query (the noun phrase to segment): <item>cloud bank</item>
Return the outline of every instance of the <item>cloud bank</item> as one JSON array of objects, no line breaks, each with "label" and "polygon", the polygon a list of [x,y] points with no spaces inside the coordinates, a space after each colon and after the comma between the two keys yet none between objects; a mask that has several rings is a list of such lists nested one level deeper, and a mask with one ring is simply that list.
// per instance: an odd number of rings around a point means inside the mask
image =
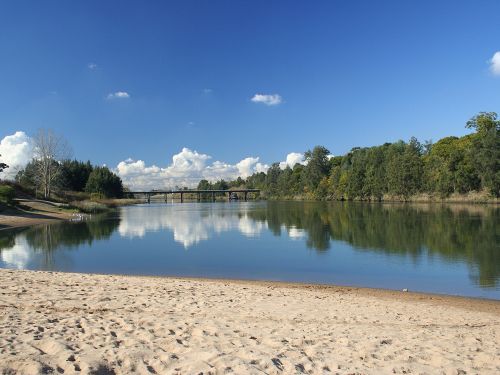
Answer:
[{"label": "cloud bank", "polygon": [[122,178],[125,185],[135,190],[146,190],[164,188],[168,189],[178,187],[195,187],[201,179],[206,179],[210,181],[216,181],[221,179],[228,180],[232,180],[240,177],[245,178],[257,172],[266,172],[269,166],[259,162],[259,157],[248,157],[235,164],[231,164],[220,161],[210,162],[212,157],[206,154],[200,153],[184,147],[179,153],[173,155],[171,164],[165,167],[161,167],[154,165],[148,166],[141,160],[128,159],[119,163],[114,171]]},{"label": "cloud bank", "polygon": [[[259,157],[251,156],[245,158],[234,164],[227,163],[219,160],[215,160],[209,155],[184,147],[180,152],[172,156],[171,163],[165,166],[148,165],[142,160],[127,159],[118,163],[115,168],[111,168],[123,181],[124,185],[134,190],[171,189],[177,187],[196,187],[200,180],[205,179],[212,182],[223,179],[227,181],[236,179],[240,177],[244,179],[255,173],[267,172],[269,165],[261,162]],[[24,168],[33,157],[33,142],[25,132],[19,131],[14,134],[4,137],[0,142],[0,159],[10,167],[0,174],[1,179],[13,179],[18,171]],[[298,163],[304,164],[304,154],[293,152],[287,155],[285,161],[279,163],[281,168],[292,167]]]},{"label": "cloud bank", "polygon": [[278,105],[282,103],[282,98],[280,95],[276,94],[255,94],[251,99],[252,102],[257,103],[261,103],[270,106],[274,106]]},{"label": "cloud bank", "polygon": [[491,72],[495,75],[500,76],[500,51],[497,51],[493,56],[490,61],[490,68]]},{"label": "cloud bank", "polygon": [[27,136],[25,132],[17,131],[15,134],[4,137],[0,142],[0,160],[10,167],[0,173],[0,179],[14,179],[17,172],[25,167],[28,162],[33,158],[33,147],[31,139]]}]

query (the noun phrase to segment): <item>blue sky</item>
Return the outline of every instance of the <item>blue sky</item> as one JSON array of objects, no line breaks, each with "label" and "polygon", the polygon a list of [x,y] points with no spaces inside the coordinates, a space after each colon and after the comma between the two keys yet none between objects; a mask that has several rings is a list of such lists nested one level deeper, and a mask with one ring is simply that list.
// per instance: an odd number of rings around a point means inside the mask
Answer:
[{"label": "blue sky", "polygon": [[[500,77],[492,72],[490,60],[500,48],[500,1],[494,1],[150,1],[18,1],[0,2],[0,139],[21,130],[31,135],[39,128],[51,128],[65,136],[72,146],[74,157],[112,166],[128,158],[165,167],[184,146],[232,165],[249,156],[258,157],[262,163],[281,161],[292,151],[302,152],[318,144],[326,146],[334,154],[341,154],[356,146],[369,146],[416,136],[421,140],[466,134],[465,121],[479,111],[500,111]],[[281,103],[274,105],[251,101],[255,94],[280,95]],[[122,91],[122,97],[108,97]]]}]

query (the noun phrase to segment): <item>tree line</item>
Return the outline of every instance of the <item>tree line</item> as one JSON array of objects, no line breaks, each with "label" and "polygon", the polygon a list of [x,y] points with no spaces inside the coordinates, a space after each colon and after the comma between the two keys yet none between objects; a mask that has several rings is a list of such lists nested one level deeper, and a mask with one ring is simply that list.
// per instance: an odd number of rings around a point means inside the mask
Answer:
[{"label": "tree line", "polygon": [[265,197],[272,199],[288,199],[299,198],[325,200],[372,200],[379,201],[390,197],[406,200],[419,193],[427,193],[445,198],[454,193],[462,194],[485,191],[493,197],[500,197],[500,122],[495,112],[481,112],[466,122],[466,127],[474,132],[462,137],[449,136],[441,139],[435,143],[429,142],[422,143],[413,137],[407,142],[399,141],[372,147],[354,147],[346,155],[332,157],[329,150],[322,146],[317,146],[305,153],[305,163],[282,169],[279,163],[273,163],[266,173],[256,173],[247,178],[228,182],[220,181],[213,183],[203,180],[198,185],[198,189],[214,189],[218,187],[236,187],[261,189]]},{"label": "tree line", "polygon": [[85,162],[69,159],[69,146],[63,138],[49,130],[40,130],[33,139],[34,145],[34,157],[25,167],[17,173],[15,180],[23,187],[34,191],[45,198],[49,198],[56,192],[64,191],[83,192],[96,195],[100,198],[119,198],[123,197],[124,187],[120,178],[105,166],[94,166],[89,161]]}]

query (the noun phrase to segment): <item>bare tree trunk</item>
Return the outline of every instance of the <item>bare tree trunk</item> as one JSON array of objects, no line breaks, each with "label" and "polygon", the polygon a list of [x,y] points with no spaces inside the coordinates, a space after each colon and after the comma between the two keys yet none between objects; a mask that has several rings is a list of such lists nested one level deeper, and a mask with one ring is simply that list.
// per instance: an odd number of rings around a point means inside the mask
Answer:
[{"label": "bare tree trunk", "polygon": [[69,158],[70,154],[70,150],[68,144],[64,138],[56,134],[51,130],[40,129],[34,139],[34,157],[37,166],[35,177],[38,185],[40,186],[45,198],[49,198],[51,194],[53,185],[57,183],[60,177],[61,167],[60,161]]}]

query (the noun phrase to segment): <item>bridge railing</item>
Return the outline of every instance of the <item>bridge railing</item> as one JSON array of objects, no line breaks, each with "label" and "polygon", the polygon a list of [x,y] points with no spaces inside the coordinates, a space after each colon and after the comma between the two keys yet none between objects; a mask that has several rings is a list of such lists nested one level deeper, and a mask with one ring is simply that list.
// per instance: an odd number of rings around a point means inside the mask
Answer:
[{"label": "bridge railing", "polygon": [[212,201],[216,201],[216,194],[228,194],[228,200],[232,200],[234,198],[233,193],[243,193],[243,197],[244,201],[248,201],[248,193],[260,193],[260,189],[245,189],[223,190],[163,190],[141,191],[135,191],[125,192],[125,194],[129,196],[140,195],[145,195],[149,204],[151,201],[151,196],[156,195],[165,195],[165,201],[166,203],[169,194],[180,194],[180,201],[183,202],[185,194],[196,194],[197,200],[199,202],[201,201],[203,196],[209,195]]}]

